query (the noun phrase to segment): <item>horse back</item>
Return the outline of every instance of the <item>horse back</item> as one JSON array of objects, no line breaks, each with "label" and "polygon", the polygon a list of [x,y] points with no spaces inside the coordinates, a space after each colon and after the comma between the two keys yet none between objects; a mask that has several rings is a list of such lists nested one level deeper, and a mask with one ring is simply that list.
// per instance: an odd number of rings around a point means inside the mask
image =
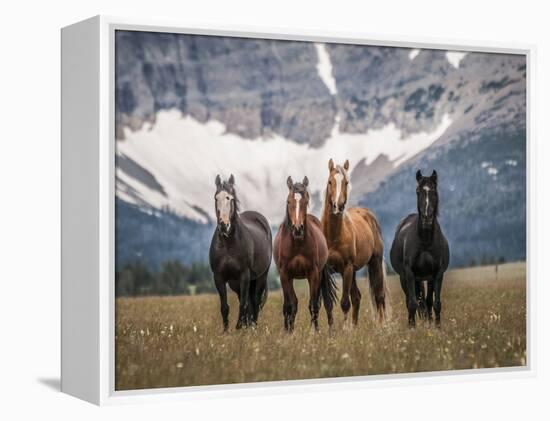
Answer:
[{"label": "horse back", "polygon": [[315,216],[311,214],[307,214],[307,221],[311,222],[314,225],[322,231],[322,226],[320,220]]},{"label": "horse back", "polygon": [[415,222],[416,222],[417,214],[415,213],[411,213],[400,221],[396,228],[395,235],[396,238],[406,224],[408,227],[410,223]]},{"label": "horse back", "polygon": [[383,256],[383,244],[380,227],[373,213],[368,208],[351,208],[347,211],[355,233],[355,244],[357,257],[356,260],[356,267],[364,266],[370,259],[372,255]]},{"label": "horse back", "polygon": [[251,270],[255,277],[263,275],[269,268],[271,262],[272,250],[272,236],[269,224],[266,218],[258,212],[252,211],[246,211],[240,214],[240,216],[242,222],[246,228],[253,244],[253,257]]},{"label": "horse back", "polygon": [[414,229],[416,225],[416,221],[417,215],[413,213],[402,219],[398,224],[396,228],[390,251],[390,261],[393,268],[397,273],[401,274],[403,265],[403,259],[404,245],[405,239],[411,227]]},{"label": "horse back", "polygon": [[436,221],[437,235],[439,243],[439,247],[441,255],[441,260],[442,268],[445,272],[448,267],[450,258],[450,254],[448,241],[445,236],[442,230],[438,221]]},{"label": "horse back", "polygon": [[328,257],[328,248],[326,239],[322,229],[321,221],[313,215],[307,213],[307,220],[310,224],[310,229],[313,235],[313,240],[315,243],[318,255],[318,260],[322,268],[323,267]]}]

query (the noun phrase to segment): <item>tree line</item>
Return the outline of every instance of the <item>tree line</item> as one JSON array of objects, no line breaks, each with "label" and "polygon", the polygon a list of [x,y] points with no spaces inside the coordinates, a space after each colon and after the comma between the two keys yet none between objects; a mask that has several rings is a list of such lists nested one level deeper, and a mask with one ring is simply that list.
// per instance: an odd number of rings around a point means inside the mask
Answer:
[{"label": "tree line", "polygon": [[[117,297],[127,297],[157,295],[192,295],[204,293],[217,293],[209,264],[201,262],[195,262],[190,265],[184,264],[177,260],[169,260],[162,263],[159,270],[155,271],[151,270],[146,262],[142,260],[137,260],[127,263],[115,273],[115,293]],[[268,288],[277,289],[281,286],[275,269],[271,267],[268,278]]]}]

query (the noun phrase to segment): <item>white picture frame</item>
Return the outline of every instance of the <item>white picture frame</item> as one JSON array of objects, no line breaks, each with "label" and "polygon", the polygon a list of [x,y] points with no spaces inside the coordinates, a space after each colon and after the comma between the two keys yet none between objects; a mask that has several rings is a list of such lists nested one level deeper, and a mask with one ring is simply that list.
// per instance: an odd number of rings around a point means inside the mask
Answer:
[{"label": "white picture frame", "polygon": [[[133,402],[198,399],[271,393],[283,394],[301,391],[317,391],[398,384],[437,383],[456,381],[471,381],[474,377],[495,378],[510,378],[532,376],[536,373],[536,359],[533,332],[536,284],[532,278],[534,237],[531,229],[534,218],[533,191],[534,158],[531,118],[532,114],[535,47],[531,45],[503,45],[483,42],[465,43],[450,40],[414,39],[402,37],[379,37],[371,35],[304,31],[296,30],[291,32],[229,25],[201,27],[170,22],[97,16],[61,29],[62,63],[62,297],[61,391],[99,405]],[[523,367],[427,373],[367,376],[347,378],[287,381],[231,385],[184,387],[127,391],[114,391],[114,196],[115,153],[114,126],[114,34],[115,30],[128,30],[342,43],[518,54],[525,54],[527,62],[527,346],[527,365]]]}]

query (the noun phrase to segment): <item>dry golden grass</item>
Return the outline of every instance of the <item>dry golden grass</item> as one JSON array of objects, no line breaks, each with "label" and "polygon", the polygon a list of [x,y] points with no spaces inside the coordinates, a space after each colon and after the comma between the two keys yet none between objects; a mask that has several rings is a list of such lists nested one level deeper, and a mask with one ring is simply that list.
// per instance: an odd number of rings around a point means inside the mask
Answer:
[{"label": "dry golden grass", "polygon": [[408,328],[403,294],[396,278],[390,276],[389,283],[392,307],[392,320],[381,327],[371,319],[365,280],[360,282],[363,298],[358,328],[343,330],[343,318],[339,305],[335,310],[335,326],[331,333],[327,329],[325,312],[322,308],[320,334],[311,333],[309,325],[308,294],[303,282],[297,282],[299,307],[295,333],[289,335],[283,331],[282,291],[271,291],[256,329],[234,331],[238,307],[236,297],[231,293],[230,331],[223,335],[218,296],[214,295],[167,297],[127,298],[116,299],[116,390],[298,379],[493,367],[526,365],[526,300],[525,263],[500,265],[497,280],[493,267],[465,269],[450,271],[445,278],[442,295],[442,326],[439,330],[421,319],[414,330]]}]

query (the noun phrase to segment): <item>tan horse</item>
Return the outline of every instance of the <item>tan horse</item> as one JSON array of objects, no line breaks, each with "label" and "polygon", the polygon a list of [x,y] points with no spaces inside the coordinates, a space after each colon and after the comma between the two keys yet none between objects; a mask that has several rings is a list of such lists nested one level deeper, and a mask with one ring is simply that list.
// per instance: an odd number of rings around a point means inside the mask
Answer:
[{"label": "tan horse", "polygon": [[358,322],[361,295],[356,282],[356,271],[367,265],[371,297],[376,309],[378,321],[382,321],[386,319],[389,306],[386,297],[387,288],[383,255],[383,242],[380,226],[374,214],[367,208],[346,208],[350,186],[348,173],[350,161],[346,160],[343,166],[335,165],[330,158],[329,165],[329,176],[326,189],[324,206],[321,222],[329,250],[328,264],[337,272],[341,274],[343,281],[343,289],[341,299],[341,307],[347,322],[350,307],[353,306],[352,316],[354,325]]}]

